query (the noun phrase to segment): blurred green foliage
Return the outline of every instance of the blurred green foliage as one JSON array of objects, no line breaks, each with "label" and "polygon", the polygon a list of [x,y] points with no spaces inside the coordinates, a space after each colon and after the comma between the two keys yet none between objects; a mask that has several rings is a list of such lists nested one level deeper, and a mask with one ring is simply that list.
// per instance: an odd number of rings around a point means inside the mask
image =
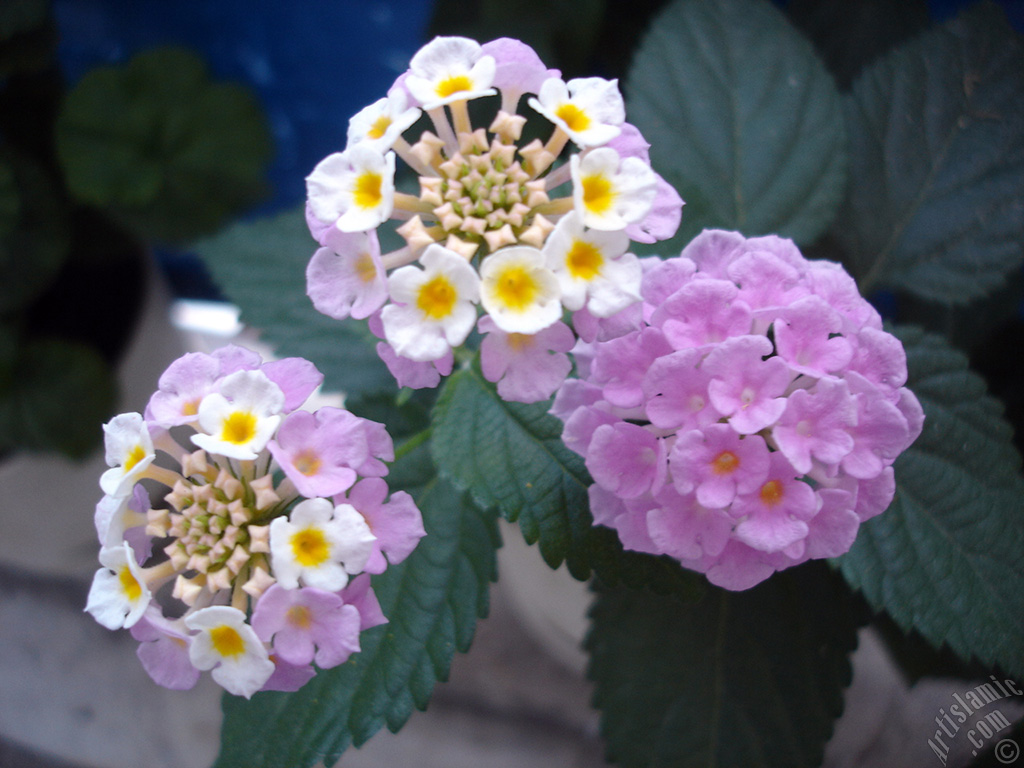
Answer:
[{"label": "blurred green foliage", "polygon": [[178,243],[211,233],[266,194],[265,171],[272,149],[268,126],[257,100],[242,86],[211,81],[201,59],[187,50],[165,48],[143,52],[125,64],[98,68],[68,91],[55,60],[56,29],[48,0],[4,0],[0,5],[0,269],[5,277],[0,284],[0,453],[16,450],[54,451],[81,458],[102,444],[100,424],[112,415],[116,401],[114,365],[129,340],[146,295],[149,243]]}]

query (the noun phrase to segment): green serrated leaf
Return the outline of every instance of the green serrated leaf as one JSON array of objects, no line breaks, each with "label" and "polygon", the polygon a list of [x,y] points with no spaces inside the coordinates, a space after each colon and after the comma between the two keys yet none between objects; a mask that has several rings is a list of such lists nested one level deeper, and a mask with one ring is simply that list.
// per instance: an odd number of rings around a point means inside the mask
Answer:
[{"label": "green serrated leaf", "polygon": [[834,84],[810,45],[769,2],[762,0],[676,0],[655,21],[636,54],[626,85],[628,119],[638,127],[650,143],[652,165],[686,200],[680,229],[674,239],[657,247],[661,253],[676,252],[703,228],[725,228],[753,236],[774,233],[808,243],[829,225],[843,194],[846,175],[845,139],[840,100]]},{"label": "green serrated leaf", "polygon": [[835,236],[849,253],[848,265],[866,291],[879,286],[901,287],[922,297],[949,304],[964,304],[1002,285],[1005,275],[1024,261],[1024,47],[999,10],[990,4],[979,4],[945,26],[930,31],[865,69],[845,103],[851,154],[851,181],[848,199],[836,223]]},{"label": "green serrated leaf", "polygon": [[74,458],[82,458],[102,444],[102,431],[99,425],[112,415],[117,387],[111,370],[97,352],[85,345],[59,340],[31,341],[18,349],[11,369],[0,372],[0,450],[21,449],[37,451],[57,451]]},{"label": "green serrated leaf", "polygon": [[939,338],[913,329],[897,329],[908,353],[909,385],[921,402],[927,418],[921,436],[894,464],[897,483],[896,499],[886,512],[864,523],[851,550],[839,560],[844,577],[877,609],[885,610],[905,630],[915,629],[937,648],[944,644],[964,658],[1002,667],[1009,673],[1024,676],[1024,564],[1020,556],[1020,544],[1024,539],[1024,479],[1020,474],[1021,458],[1011,443],[1012,430],[1002,418],[1002,407],[986,393],[983,380],[968,369],[966,358]]},{"label": "green serrated leaf", "polygon": [[221,751],[214,768],[306,768],[321,760],[331,766],[348,746],[359,746],[385,725],[396,732],[416,709],[425,709],[435,683],[446,679],[455,650],[468,651],[478,618],[487,615],[489,582],[496,578],[495,551],[499,545],[495,516],[483,512],[441,479],[430,478],[429,454],[424,447],[397,463],[388,479],[392,487],[410,488],[408,482],[426,483],[412,492],[422,512],[427,535],[408,559],[372,580],[388,624],[362,633],[362,650],[342,666],[321,673],[296,693],[259,693],[249,701],[226,695],[223,702],[224,720]]},{"label": "green serrated leaf", "polygon": [[569,450],[561,440],[562,422],[547,413],[550,403],[521,404],[503,401],[475,366],[454,373],[446,382],[433,412],[432,453],[439,470],[459,487],[470,492],[480,506],[498,508],[505,519],[518,523],[528,544],[538,543],[542,557],[553,569],[565,561],[571,575],[583,581],[595,570],[607,583],[621,583],[695,598],[703,588],[703,577],[684,570],[672,559],[625,551],[613,530],[594,526],[586,492],[592,481],[581,457]]},{"label": "green serrated leaf", "polygon": [[790,767],[818,766],[834,720],[842,708],[842,692],[852,676],[848,655],[856,646],[856,628],[863,615],[853,595],[820,564],[811,564],[777,574],[748,592],[732,592],[712,587],[699,603],[686,605],[673,599],[625,590],[601,590],[591,612],[593,626],[585,644],[591,655],[588,675],[595,684],[594,703],[601,711],[601,727],[610,760],[628,768]]},{"label": "green serrated leaf", "polygon": [[440,472],[471,494],[482,507],[497,507],[508,521],[519,523],[527,543],[539,542],[541,555],[553,568],[569,557],[568,568],[578,579],[589,575],[589,563],[570,554],[582,553],[582,542],[592,527],[587,498],[590,479],[581,457],[569,450],[561,441],[561,423],[547,413],[548,403],[524,404],[503,401],[475,367],[458,371],[448,378],[434,408],[432,452]]},{"label": "green serrated leaf", "polygon": [[263,112],[251,94],[239,86],[210,82],[201,59],[184,49],[165,48],[141,53],[124,66],[99,68],[87,74],[69,94],[57,121],[57,148],[69,189],[81,201],[111,209],[145,237],[167,241],[181,241],[213,232],[229,217],[258,200],[265,192],[264,170],[271,151],[270,135]]},{"label": "green serrated leaf", "polygon": [[972,353],[983,346],[997,346],[993,336],[1018,317],[1024,304],[1024,271],[1016,271],[1008,274],[1006,283],[985,296],[966,304],[952,305],[921,299],[911,294],[901,292],[898,298],[899,316],[901,324],[921,326],[925,330],[940,334],[955,347]]},{"label": "green serrated leaf", "polygon": [[363,393],[397,390],[394,380],[376,354],[374,339],[363,322],[355,321],[342,322],[318,313],[306,295],[305,268],[317,246],[309,234],[302,209],[296,209],[250,223],[237,223],[216,236],[194,246],[227,297],[240,307],[245,322],[264,331],[263,337],[281,354],[300,356],[313,361],[324,374],[326,388],[354,396]]},{"label": "green serrated leaf", "polygon": [[424,388],[416,390],[403,390],[398,393],[390,392],[377,392],[346,398],[344,407],[358,416],[385,424],[389,433],[396,442],[426,432],[430,426],[430,413],[437,396],[437,389]]}]

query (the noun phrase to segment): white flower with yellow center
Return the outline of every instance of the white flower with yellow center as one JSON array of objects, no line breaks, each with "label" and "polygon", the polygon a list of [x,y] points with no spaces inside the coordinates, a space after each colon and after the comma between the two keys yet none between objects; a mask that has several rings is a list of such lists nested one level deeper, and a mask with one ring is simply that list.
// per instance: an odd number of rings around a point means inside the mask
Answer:
[{"label": "white flower with yellow center", "polygon": [[657,176],[648,164],[636,157],[622,157],[613,149],[604,146],[582,155],[573,155],[570,162],[573,191],[574,207],[587,227],[607,231],[624,229],[627,225],[642,220],[650,211],[657,193]]},{"label": "white flower with yellow center", "polygon": [[190,630],[197,631],[189,646],[189,660],[198,670],[212,670],[212,678],[230,693],[248,698],[261,689],[273,673],[275,668],[266,648],[246,621],[245,613],[235,608],[226,606],[212,606],[197,611],[186,618],[185,623]]},{"label": "white flower with yellow center", "polygon": [[341,590],[347,584],[349,575],[362,572],[373,549],[373,543],[376,539],[367,525],[364,517],[349,504],[334,505],[329,499],[315,498],[303,501],[294,508],[288,517],[277,517],[270,523],[270,545],[274,574],[281,586],[287,589],[297,588],[301,579],[303,585],[329,591]]},{"label": "white flower with yellow center", "polygon": [[600,146],[617,137],[622,130],[618,127],[625,121],[625,109],[623,100],[616,81],[593,77],[575,79],[565,82],[558,78],[549,78],[542,83],[538,97],[529,99],[529,105],[564,131],[574,143],[583,148]]},{"label": "white flower with yellow center", "polygon": [[405,86],[415,99],[420,102],[426,111],[457,101],[495,94],[496,90],[492,88],[496,69],[495,59],[491,56],[482,54],[480,43],[467,38],[457,37],[438,37],[419,50],[412,58]]},{"label": "white flower with yellow center", "polygon": [[206,395],[200,403],[198,411],[200,433],[192,436],[192,441],[201,448],[211,453],[242,460],[255,460],[273,435],[280,421],[285,399],[283,391],[260,370],[243,370],[231,374],[223,379],[216,392]]},{"label": "white flower with yellow center", "polygon": [[109,629],[130,628],[141,618],[150,602],[152,596],[131,547],[126,542],[117,547],[103,547],[98,558],[103,567],[96,572],[88,595],[86,611],[92,614],[98,623]]},{"label": "white flower with yellow center", "polygon": [[129,494],[137,481],[153,461],[155,457],[154,445],[151,436],[142,416],[137,413],[127,413],[116,416],[103,426],[105,437],[105,461],[110,468],[101,475],[100,486],[104,493],[113,496],[121,496]]},{"label": "white flower with yellow center", "polygon": [[561,290],[561,301],[567,310],[576,311],[586,306],[591,315],[602,318],[609,317],[641,299],[640,292],[642,269],[635,255],[626,253],[630,240],[623,230],[603,231],[585,228],[579,214],[573,211],[561,219],[545,243],[543,250],[548,266],[557,275]]},{"label": "white flower with yellow center", "polygon": [[410,265],[398,269],[388,277],[389,294],[394,303],[384,306],[381,315],[385,338],[398,355],[420,363],[440,359],[453,347],[463,343],[476,322],[476,305],[480,295],[480,281],[476,272],[463,256],[442,246],[435,244],[428,246],[420,260],[423,269]]},{"label": "white flower with yellow center", "polygon": [[357,232],[373,229],[390,217],[394,204],[395,155],[389,151],[386,155],[369,144],[361,143],[350,147],[343,152],[331,154],[319,163],[306,180],[309,205],[315,217],[324,223],[333,225],[343,232]]},{"label": "white flower with yellow center", "polygon": [[500,250],[485,258],[481,266],[481,303],[500,330],[509,333],[533,334],[551,325],[561,317],[560,291],[557,277],[545,264],[544,256],[538,249],[527,246],[511,246]]},{"label": "white flower with yellow center", "polygon": [[385,97],[359,111],[350,119],[347,138],[349,147],[359,143],[364,143],[382,152],[390,149],[401,136],[403,132],[414,124],[421,114],[420,109],[408,106],[407,93],[401,88],[396,88]]}]

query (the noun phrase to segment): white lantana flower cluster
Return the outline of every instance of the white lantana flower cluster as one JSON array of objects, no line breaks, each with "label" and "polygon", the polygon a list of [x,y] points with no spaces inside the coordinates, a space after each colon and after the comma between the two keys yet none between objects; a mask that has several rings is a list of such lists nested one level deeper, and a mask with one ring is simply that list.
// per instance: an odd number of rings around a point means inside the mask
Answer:
[{"label": "white lantana flower cluster", "polygon": [[[230,345],[211,354],[190,353],[177,360],[164,372],[144,414],[123,413],[104,425],[108,469],[99,481],[105,497],[97,505],[95,519],[101,550],[86,609],[107,629],[128,628],[141,644],[137,655],[154,681],[172,689],[190,689],[205,669],[228,692],[247,697],[260,690],[297,690],[320,669],[336,666],[360,649],[359,633],[385,621],[368,579],[408,556],[424,534],[420,512],[410,496],[401,490],[388,497],[387,464],[395,458],[392,442],[384,427],[339,408],[299,409],[323,379],[309,361],[294,357],[265,364],[257,353]],[[173,583],[169,600],[156,600],[161,587]]]},{"label": "white lantana flower cluster", "polygon": [[[527,401],[546,399],[567,375],[575,334],[562,319],[568,311],[577,332],[640,301],[641,264],[629,250],[631,240],[651,242],[671,236],[678,225],[682,202],[673,189],[651,169],[645,140],[625,119],[624,103],[616,81],[593,77],[562,81],[558,71],[547,69],[532,49],[517,40],[499,39],[483,45],[466,38],[443,36],[423,46],[386,96],[351,118],[346,149],[322,160],[307,178],[307,222],[320,245],[307,268],[308,293],[317,309],[332,317],[366,319],[382,341],[377,350],[401,385],[416,387],[434,386],[452,370],[454,352],[475,329],[486,335],[482,343],[483,370],[505,399]],[[407,245],[382,256],[375,229],[390,218],[404,222],[397,229]],[[395,157],[400,157],[419,177],[419,196],[395,191]],[[493,115],[486,128],[472,125],[469,101],[490,98],[480,111]],[[542,121],[541,132],[548,140],[522,141],[527,120]],[[411,144],[403,135],[420,122],[424,112],[432,127]],[[525,95],[528,112],[517,113]]]}]

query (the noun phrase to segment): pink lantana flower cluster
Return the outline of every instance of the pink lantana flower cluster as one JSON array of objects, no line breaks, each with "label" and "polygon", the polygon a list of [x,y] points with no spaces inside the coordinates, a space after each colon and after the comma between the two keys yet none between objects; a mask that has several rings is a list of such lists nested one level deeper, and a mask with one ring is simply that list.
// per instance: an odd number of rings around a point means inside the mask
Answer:
[{"label": "pink lantana flower cluster", "polygon": [[750,588],[775,572],[811,559],[838,556],[850,548],[861,522],[885,510],[896,492],[892,463],[919,435],[924,417],[918,401],[906,387],[906,357],[900,341],[883,329],[879,315],[859,294],[854,280],[836,263],[806,260],[791,241],[774,236],[747,239],[737,233],[705,230],[674,259],[644,260],[643,305],[593,325],[576,355],[582,378],[564,383],[551,411],[564,421],[564,442],[583,457],[593,478],[589,501],[595,522],[616,529],[625,548],[673,557],[686,567],[704,573],[716,585],[735,590]]},{"label": "pink lantana flower cluster", "polygon": [[[530,402],[548,398],[572,368],[567,354],[576,340],[563,318],[566,311],[604,319],[640,300],[641,268],[629,240],[649,243],[673,235],[678,225],[682,200],[650,166],[647,144],[637,129],[625,121],[624,103],[616,81],[599,78],[561,79],[559,71],[548,69],[530,47],[512,39],[500,39],[482,45],[463,37],[442,37],[423,46],[386,96],[351,118],[346,149],[322,160],[307,178],[307,222],[320,245],[307,268],[308,293],[317,309],[330,317],[366,319],[379,339],[378,352],[400,384],[415,388],[436,386],[453,368],[453,352],[476,330],[482,334],[483,372],[505,399]],[[376,229],[392,218],[406,246],[382,255]],[[417,195],[395,190],[396,157],[419,177]],[[476,114],[488,114],[487,128],[472,125],[469,101],[487,101]],[[540,124],[542,139],[522,140],[528,119]],[[404,137],[407,132],[420,135],[412,144]],[[519,114],[522,101],[531,108]]]},{"label": "pink lantana flower cluster", "polygon": [[172,689],[190,689],[206,669],[230,693],[247,697],[260,690],[296,690],[321,670],[339,665],[360,648],[360,632],[385,621],[369,580],[409,555],[424,534],[420,512],[407,492],[388,494],[386,462],[394,460],[393,444],[383,425],[357,417],[342,408],[300,409],[323,381],[319,370],[299,357],[265,363],[258,354],[234,345],[209,354],[189,353],[168,366],[144,413],[119,414],[104,426],[108,469],[99,480],[104,495],[96,508],[95,522],[102,550],[86,608],[105,628],[128,628],[141,643],[137,655],[154,681]]}]

